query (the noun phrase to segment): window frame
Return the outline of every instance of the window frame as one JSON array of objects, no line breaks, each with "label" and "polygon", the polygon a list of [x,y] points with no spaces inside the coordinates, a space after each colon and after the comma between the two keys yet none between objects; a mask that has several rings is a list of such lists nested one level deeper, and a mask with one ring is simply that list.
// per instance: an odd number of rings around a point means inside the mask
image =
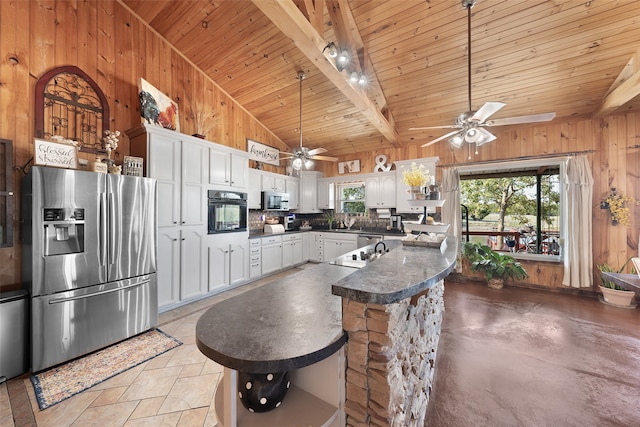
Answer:
[{"label": "window frame", "polygon": [[[559,179],[560,197],[559,218],[558,222],[560,251],[559,255],[534,254],[530,253],[518,252],[509,253],[510,255],[517,259],[537,261],[558,262],[563,262],[566,251],[566,230],[567,200],[565,188],[566,180],[566,167],[567,157],[547,157],[535,159],[519,160],[507,160],[459,166],[458,170],[460,178],[476,175],[486,175],[493,172],[500,173],[508,172],[509,170],[526,169],[532,169],[545,166],[558,167],[559,171],[558,177]],[[458,237],[462,238],[462,234]]]},{"label": "window frame", "polygon": [[[349,182],[335,182],[336,190],[336,206],[338,207],[337,212],[342,214],[356,216],[368,215],[368,209],[365,202],[366,192],[366,186],[364,181],[353,181]],[[362,188],[363,192],[363,199],[347,200],[342,198],[343,194],[343,188]],[[362,202],[364,208],[364,212],[344,212],[343,205],[344,201],[351,202]]]}]

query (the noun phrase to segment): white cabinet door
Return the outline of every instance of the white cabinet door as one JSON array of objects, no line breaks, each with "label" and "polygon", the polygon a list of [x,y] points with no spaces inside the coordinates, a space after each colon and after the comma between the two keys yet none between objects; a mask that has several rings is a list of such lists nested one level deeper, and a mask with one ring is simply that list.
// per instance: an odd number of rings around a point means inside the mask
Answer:
[{"label": "white cabinet door", "polygon": [[248,189],[247,187],[248,207],[250,209],[261,209],[261,192],[262,190],[261,175],[259,171],[251,168],[248,172]]},{"label": "white cabinet door", "polygon": [[302,261],[305,262],[310,260],[312,252],[311,247],[312,241],[315,243],[310,232],[305,232],[303,233],[302,234]]},{"label": "white cabinet door", "polygon": [[166,306],[179,302],[180,292],[179,288],[180,278],[180,250],[179,229],[176,227],[160,227],[158,230],[158,266],[157,279],[158,301],[158,308],[161,309]]},{"label": "white cabinet door", "polygon": [[324,236],[324,260],[328,261],[329,260],[340,256],[346,253],[357,249],[357,235],[345,235],[335,236],[330,233]]},{"label": "white cabinet door", "polygon": [[319,212],[318,205],[318,194],[317,183],[318,179],[321,175],[321,173],[312,171],[300,171],[299,186],[299,196],[300,194],[298,213],[315,213]]},{"label": "white cabinet door", "polygon": [[157,179],[158,197],[158,227],[178,225],[180,222],[181,208],[180,182],[181,180],[181,142],[176,138],[171,138],[163,134],[150,134],[147,135],[149,140],[148,145],[148,157],[149,161],[148,168],[148,176]]},{"label": "white cabinet door", "polygon": [[297,210],[299,207],[299,179],[296,177],[287,177],[285,180],[285,185],[286,189],[285,192],[289,194],[289,210]]},{"label": "white cabinet door", "polygon": [[378,176],[370,177],[365,180],[365,205],[369,208],[391,208],[396,206],[396,179],[395,172]]},{"label": "white cabinet door", "polygon": [[184,142],[182,145],[181,167],[182,171],[182,180],[181,191],[182,195],[181,208],[181,224],[186,225],[205,225],[207,213],[206,192],[207,176],[209,169],[209,149],[208,145],[191,142]]},{"label": "white cabinet door", "polygon": [[201,295],[206,292],[207,264],[204,254],[204,239],[206,235],[202,232],[201,227],[183,227],[180,233],[181,238],[180,267],[181,278],[180,283],[180,299],[183,300]]},{"label": "white cabinet door", "polygon": [[294,265],[298,265],[302,263],[303,261],[303,243],[302,239],[292,241],[293,245],[292,264]]},{"label": "white cabinet door", "polygon": [[225,243],[217,245],[211,243],[208,248],[208,291],[211,292],[228,286],[229,266],[229,245]]},{"label": "white cabinet door", "polygon": [[246,188],[248,179],[248,157],[241,155],[232,151],[230,160],[231,166],[231,179],[230,186],[238,188]]},{"label": "white cabinet door", "polygon": [[337,257],[341,254],[341,241],[331,238],[325,237],[324,242],[324,260],[330,260]]},{"label": "white cabinet door", "polygon": [[209,180],[210,184],[222,185],[226,186],[230,185],[231,179],[231,153],[223,149],[210,147],[209,150],[210,167],[209,172]]},{"label": "white cabinet door", "polygon": [[262,246],[262,273],[263,275],[278,271],[282,269],[282,243],[276,243],[270,245]]},{"label": "white cabinet door", "polygon": [[248,157],[241,154],[219,146],[212,146],[209,143],[209,184],[241,188],[246,188],[248,177]]},{"label": "white cabinet door", "polygon": [[317,179],[317,205],[319,209],[334,209],[335,189],[334,182],[327,179]]},{"label": "white cabinet door", "polygon": [[242,283],[248,280],[249,276],[248,269],[249,247],[247,239],[233,243],[229,246],[230,250],[229,263],[229,277],[228,282],[231,287]]},{"label": "white cabinet door", "polygon": [[282,269],[287,268],[293,266],[294,241],[284,241],[282,244]]},{"label": "white cabinet door", "polygon": [[380,192],[379,194],[380,206],[384,208],[391,208],[396,206],[396,178],[395,174],[386,174],[379,177],[380,181],[380,187],[379,185]]},{"label": "white cabinet door", "polygon": [[262,185],[263,191],[286,192],[286,182],[285,184],[286,176],[269,172],[262,172]]}]

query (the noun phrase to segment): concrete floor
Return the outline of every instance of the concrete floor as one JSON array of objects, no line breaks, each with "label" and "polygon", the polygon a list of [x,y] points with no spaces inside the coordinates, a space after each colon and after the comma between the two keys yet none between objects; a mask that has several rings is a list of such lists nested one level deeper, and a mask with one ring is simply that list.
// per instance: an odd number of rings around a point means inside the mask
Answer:
[{"label": "concrete floor", "polygon": [[[426,427],[504,426],[569,427],[640,426],[640,309],[621,309],[605,305],[592,298],[508,287],[498,291],[488,289],[484,284],[447,282],[445,292],[445,316],[436,363],[436,378],[427,414]],[[44,426],[61,426],[74,423],[73,411],[93,411],[109,407],[103,398],[107,390],[89,390],[47,410],[40,412],[28,395],[28,379],[15,379],[8,382],[21,392],[7,393],[7,383],[0,384],[0,426]],[[213,301],[227,297],[237,291],[231,291],[226,295],[221,295],[163,314],[161,327],[184,340],[183,350],[188,346],[192,328],[188,320]],[[179,421],[163,425],[206,426],[208,422],[181,416]],[[62,410],[66,423],[45,421],[42,417]],[[145,424],[141,418],[127,421],[124,425],[161,425],[156,421]],[[100,421],[102,425],[123,425],[112,418],[110,422]],[[205,412],[210,409],[208,404],[198,410]],[[93,404],[82,403],[91,397]],[[187,331],[184,337],[178,333],[183,329]],[[160,396],[156,400],[163,401],[166,397]],[[180,414],[173,411],[166,416]]]},{"label": "concrete floor", "polygon": [[605,305],[593,298],[507,287],[496,292],[479,283],[448,283],[445,292],[445,317],[436,362],[436,376],[428,411],[426,427],[453,426],[640,426],[640,309],[621,309]]}]

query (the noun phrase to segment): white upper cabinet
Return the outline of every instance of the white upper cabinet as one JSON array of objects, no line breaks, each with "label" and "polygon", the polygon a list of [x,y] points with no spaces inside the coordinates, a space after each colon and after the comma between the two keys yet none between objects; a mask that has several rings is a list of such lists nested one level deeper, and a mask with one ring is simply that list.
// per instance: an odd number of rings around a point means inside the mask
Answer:
[{"label": "white upper cabinet", "polygon": [[248,185],[247,189],[248,207],[250,209],[261,209],[261,203],[262,181],[262,176],[260,171],[255,169],[249,169],[248,174]]},{"label": "white upper cabinet", "polygon": [[289,210],[297,210],[299,207],[299,178],[295,177],[286,177],[285,182],[285,192],[289,194]]},{"label": "white upper cabinet", "polygon": [[240,151],[216,145],[217,146],[210,146],[209,153],[210,164],[209,175],[209,183],[213,185],[234,187],[240,189],[246,189],[248,180],[248,154]]},{"label": "white upper cabinet", "polygon": [[321,172],[311,171],[301,171],[299,181],[299,204],[298,213],[315,213],[319,212],[318,205],[318,179],[323,176]]},{"label": "white upper cabinet", "polygon": [[388,173],[381,173],[377,176],[371,176],[365,180],[365,204],[367,208],[392,208],[396,206],[396,176],[395,172],[390,172]]},{"label": "white upper cabinet", "polygon": [[286,186],[285,179],[286,181],[286,176],[278,174],[267,172],[262,172],[262,191],[286,192]]},{"label": "white upper cabinet", "polygon": [[321,178],[317,180],[317,203],[318,209],[334,209],[335,203],[335,184],[333,180],[329,178],[325,179]]}]

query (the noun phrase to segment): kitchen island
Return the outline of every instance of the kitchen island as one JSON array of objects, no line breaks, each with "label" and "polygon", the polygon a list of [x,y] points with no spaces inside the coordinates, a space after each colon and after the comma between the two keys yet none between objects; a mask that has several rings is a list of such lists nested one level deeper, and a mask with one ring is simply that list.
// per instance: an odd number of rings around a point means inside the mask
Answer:
[{"label": "kitchen island", "polygon": [[[366,341],[366,346],[378,350],[391,348],[382,343],[384,334],[374,329],[391,329],[383,326],[385,314],[405,310],[425,316],[432,312],[441,319],[443,279],[455,267],[456,245],[454,237],[447,237],[447,244],[442,250],[435,248],[406,247],[399,241],[386,242],[389,252],[360,269],[326,263],[316,265],[219,303],[205,312],[196,325],[196,342],[201,352],[225,367],[224,381],[216,396],[216,412],[224,427],[239,425],[271,425],[286,426],[285,419],[292,425],[345,425],[345,416],[365,419],[379,418],[384,415],[369,413],[369,406],[380,406],[378,392],[392,396],[367,379],[367,373],[373,373],[369,355],[362,353],[359,346]],[[236,391],[237,371],[255,373],[289,372],[302,373],[299,378],[292,374],[292,382],[303,390],[291,389],[280,407],[270,412],[253,414],[238,405]],[[363,392],[354,389],[353,384],[368,391],[364,395],[374,395],[376,402],[362,402]],[[316,416],[296,406],[307,404],[319,413],[315,419],[299,418]],[[429,365],[435,356],[434,350],[421,356]],[[371,313],[378,318],[368,323],[375,328],[367,332],[367,317]],[[431,378],[433,374],[421,372],[419,380]],[[437,320],[437,331],[426,331],[439,337],[440,324]],[[394,336],[387,340],[388,344],[403,336]],[[421,334],[427,329],[419,327],[414,333]],[[434,339],[424,338],[424,342],[434,343]]]}]

